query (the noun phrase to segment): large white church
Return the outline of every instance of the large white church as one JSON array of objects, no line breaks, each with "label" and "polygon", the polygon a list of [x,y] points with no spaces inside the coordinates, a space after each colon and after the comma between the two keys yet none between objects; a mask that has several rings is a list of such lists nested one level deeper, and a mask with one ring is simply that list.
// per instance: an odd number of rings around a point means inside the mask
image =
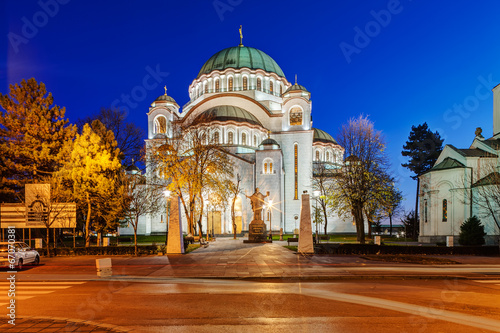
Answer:
[{"label": "large white church", "polygon": [[[179,122],[185,126],[201,119],[209,119],[210,131],[217,142],[227,148],[235,164],[235,174],[241,174],[243,193],[237,198],[236,205],[237,232],[246,232],[253,216],[250,202],[245,196],[244,191],[250,196],[257,187],[261,193],[270,192],[268,199],[273,207],[264,211],[264,220],[267,226],[271,225],[273,232],[278,232],[280,228],[289,233],[298,228],[302,194],[304,190],[312,194],[313,170],[318,163],[324,163],[330,168],[338,167],[343,161],[343,149],[328,133],[313,127],[311,93],[302,85],[290,83],[281,68],[269,55],[258,49],[240,45],[224,49],[210,56],[188,88],[190,101],[181,108],[174,98],[165,94],[158,97],[151,105],[148,114],[148,137],[146,147],[150,146],[163,135],[168,135],[172,122]],[[204,232],[207,226],[213,226],[215,234],[229,234],[233,232],[229,204],[226,210],[212,210],[209,206],[205,211],[209,213],[203,218]],[[165,233],[165,213],[154,216],[143,217],[140,221],[137,233],[146,235]],[[328,232],[356,232],[351,220],[344,220],[333,214],[328,220]],[[133,233],[131,227],[119,229],[121,234]],[[184,220],[183,231],[187,228]]]},{"label": "large white church", "polygon": [[432,169],[428,172],[420,176],[420,208],[420,233],[419,240],[423,242],[435,242],[444,241],[446,236],[459,236],[461,224],[468,218],[475,215],[480,219],[485,228],[486,236],[486,244],[497,244],[500,233],[500,176],[499,172],[500,162],[500,84],[493,88],[493,136],[486,139],[482,134],[482,130],[478,127],[471,145],[465,149],[460,149],[450,145],[446,145]]}]

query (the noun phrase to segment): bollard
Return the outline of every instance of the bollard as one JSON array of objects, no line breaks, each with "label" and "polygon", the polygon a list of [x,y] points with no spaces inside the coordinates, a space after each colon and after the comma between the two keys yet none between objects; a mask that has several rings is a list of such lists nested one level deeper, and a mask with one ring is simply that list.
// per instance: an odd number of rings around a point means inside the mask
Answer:
[{"label": "bollard", "polygon": [[283,241],[283,228],[280,228],[280,241]]},{"label": "bollard", "polygon": [[374,236],[374,244],[377,245],[381,245],[381,236]]},{"label": "bollard", "polygon": [[112,265],[111,258],[107,258],[103,259],[96,259],[97,276],[102,277],[111,277],[112,275]]},{"label": "bollard", "polygon": [[454,237],[452,236],[446,236],[446,246],[449,247],[453,247],[454,245]]},{"label": "bollard", "polygon": [[104,247],[108,247],[110,244],[110,238],[108,237],[104,237],[103,240],[103,245]]}]

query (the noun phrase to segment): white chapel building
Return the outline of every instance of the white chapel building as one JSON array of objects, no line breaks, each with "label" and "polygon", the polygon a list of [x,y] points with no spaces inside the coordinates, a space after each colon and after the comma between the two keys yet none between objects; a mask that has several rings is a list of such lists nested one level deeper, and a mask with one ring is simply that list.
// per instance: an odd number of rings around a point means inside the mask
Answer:
[{"label": "white chapel building", "polygon": [[[262,194],[269,191],[270,195],[267,199],[273,202],[272,212],[264,211],[264,222],[272,227],[273,233],[279,232],[280,228],[289,233],[299,228],[301,200],[301,194],[305,191],[312,195],[313,168],[316,163],[326,163],[330,169],[339,167],[343,160],[343,149],[328,133],[313,127],[311,93],[302,85],[290,83],[279,65],[268,55],[261,50],[241,45],[220,50],[211,56],[203,65],[188,89],[190,101],[181,108],[175,99],[165,93],[152,102],[148,114],[148,137],[146,147],[150,146],[163,135],[168,135],[172,122],[177,121],[186,126],[201,119],[210,119],[207,125],[213,138],[226,148],[235,163],[235,174],[241,174],[243,192],[250,196],[257,187]],[[207,207],[208,216],[203,218],[203,228],[205,233],[209,218],[214,221],[215,234],[229,234],[233,232],[229,204],[227,210],[213,212]],[[246,232],[253,217],[250,201],[241,193],[236,202],[237,232]],[[140,219],[138,234],[160,234],[165,232],[165,213]],[[328,232],[355,232],[352,220],[345,220],[333,215],[328,218]],[[121,234],[133,233],[131,228],[120,228]],[[182,230],[187,230],[186,220]]]},{"label": "white chapel building", "polygon": [[437,242],[444,241],[446,236],[458,236],[460,232],[460,226],[466,219],[472,216],[477,216],[485,227],[486,237],[486,244],[498,244],[500,216],[500,176],[499,172],[500,162],[500,84],[493,88],[493,136],[487,139],[483,137],[481,128],[476,129],[476,135],[469,148],[459,149],[451,145],[446,145],[432,169],[420,177],[419,209],[420,213],[420,233],[419,240],[423,242]]}]

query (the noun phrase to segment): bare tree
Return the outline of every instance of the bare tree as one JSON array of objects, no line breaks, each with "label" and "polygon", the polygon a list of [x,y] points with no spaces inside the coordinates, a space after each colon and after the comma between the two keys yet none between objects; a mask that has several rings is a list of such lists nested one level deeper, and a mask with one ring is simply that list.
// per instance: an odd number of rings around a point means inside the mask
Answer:
[{"label": "bare tree", "polygon": [[162,195],[160,187],[146,183],[145,177],[139,174],[132,174],[130,175],[125,175],[126,187],[127,188],[125,204],[125,216],[128,222],[132,225],[134,233],[134,237],[135,255],[137,256],[138,252],[137,241],[137,230],[139,222],[139,217],[155,213],[160,210],[162,202]]},{"label": "bare tree", "polygon": [[350,119],[348,123],[341,128],[337,141],[345,150],[345,155],[344,165],[340,172],[337,172],[333,184],[333,190],[330,194],[333,203],[340,216],[344,215],[352,214],[356,225],[357,235],[358,242],[365,244],[365,235],[363,214],[368,203],[378,196],[377,192],[380,181],[387,175],[388,159],[384,152],[385,146],[384,140],[380,131],[375,130],[372,122],[367,117],[361,116],[359,117]]},{"label": "bare tree", "polygon": [[182,127],[178,124],[174,124],[173,130],[170,136],[157,139],[150,145],[148,160],[154,170],[169,183],[168,188],[172,193],[180,198],[187,218],[189,232],[194,234],[194,224],[198,223],[201,238],[201,217],[204,213],[204,197],[211,192],[217,192],[226,185],[226,181],[233,177],[233,163],[225,149],[211,139],[210,129],[198,124],[192,124],[188,127]]},{"label": "bare tree", "polygon": [[324,234],[327,235],[328,219],[328,215],[333,211],[334,207],[333,202],[329,193],[331,193],[333,185],[333,178],[337,172],[338,166],[331,163],[321,162],[314,162],[313,169],[313,175],[312,179],[313,191],[319,191],[319,196],[313,198],[318,202],[320,208],[319,208],[322,213],[322,219],[324,222]]}]

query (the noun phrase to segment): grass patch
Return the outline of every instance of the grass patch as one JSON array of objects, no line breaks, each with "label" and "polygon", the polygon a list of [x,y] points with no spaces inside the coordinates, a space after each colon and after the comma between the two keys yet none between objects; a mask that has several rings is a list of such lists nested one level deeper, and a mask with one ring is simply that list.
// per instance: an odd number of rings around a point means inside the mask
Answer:
[{"label": "grass patch", "polygon": [[292,251],[297,252],[298,248],[298,246],[283,246],[286,248]]},{"label": "grass patch", "polygon": [[187,248],[186,250],[185,248],[185,252],[186,254],[191,252],[194,251],[200,247],[200,244],[189,244]]},{"label": "grass patch", "polygon": [[394,262],[415,264],[430,265],[442,265],[455,264],[459,264],[459,262],[443,258],[425,257],[421,256],[405,255],[366,255],[360,257],[367,260],[390,262]]}]

